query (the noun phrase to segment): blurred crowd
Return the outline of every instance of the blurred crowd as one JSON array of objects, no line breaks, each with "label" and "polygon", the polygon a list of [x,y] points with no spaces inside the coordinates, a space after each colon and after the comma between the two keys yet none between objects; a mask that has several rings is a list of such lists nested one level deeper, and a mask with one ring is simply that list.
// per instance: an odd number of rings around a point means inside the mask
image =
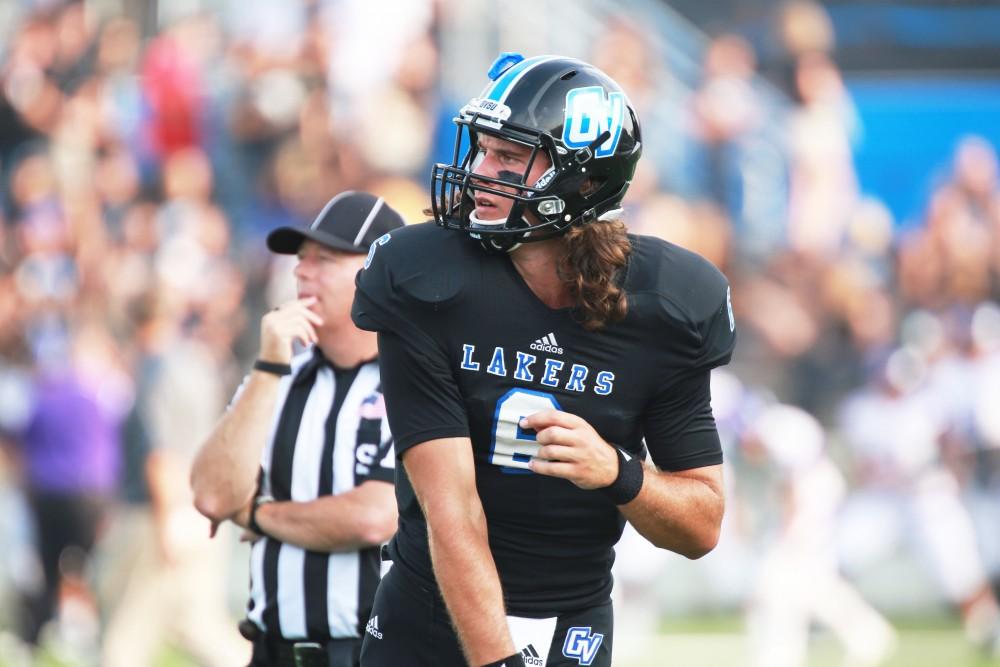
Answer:
[{"label": "blurred crowd", "polygon": [[[208,526],[193,513],[186,480],[191,458],[253,357],[260,313],[290,294],[288,265],[267,255],[262,237],[281,224],[305,224],[338,190],[365,189],[384,196],[413,223],[422,220],[429,163],[451,158],[452,113],[439,76],[445,1],[404,3],[388,24],[362,1],[171,3],[123,3],[21,2],[10,18],[0,57],[0,503],[0,662],[14,660],[13,645],[63,647],[100,664],[146,664],[129,620],[156,618],[164,635],[204,664],[216,664],[202,637],[228,618],[225,542],[208,543]],[[960,613],[972,640],[988,641],[999,614],[990,582],[1000,571],[1000,321],[1000,177],[995,146],[971,136],[941,158],[942,171],[919,225],[901,226],[874,194],[861,192],[851,159],[860,124],[837,65],[830,22],[815,4],[796,1],[779,14],[788,69],[775,81],[761,78],[751,46],[740,35],[716,35],[706,45],[695,83],[674,77],[642,23],[618,16],[584,56],[606,71],[626,89],[643,123],[645,156],[626,203],[630,228],[694,249],[722,268],[731,280],[740,340],[734,364],[718,377],[717,416],[726,441],[733,483],[726,540],[745,543],[762,555],[779,540],[795,540],[796,512],[813,512],[794,485],[803,467],[824,460],[831,542],[809,553],[840,555],[833,567],[850,577],[891,554],[906,536],[927,559],[942,601]],[[206,612],[185,626],[177,616],[193,606]],[[868,627],[890,645],[890,633],[874,621]],[[483,81],[458,86],[473,96]]]}]

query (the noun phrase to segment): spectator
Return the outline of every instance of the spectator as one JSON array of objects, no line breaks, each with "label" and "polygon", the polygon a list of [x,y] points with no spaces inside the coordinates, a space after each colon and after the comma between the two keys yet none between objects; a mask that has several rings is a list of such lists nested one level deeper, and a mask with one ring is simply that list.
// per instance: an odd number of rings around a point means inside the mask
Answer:
[{"label": "spectator", "polygon": [[96,623],[96,611],[84,578],[88,558],[98,536],[109,504],[116,490],[120,466],[119,432],[132,388],[115,355],[113,343],[99,325],[89,323],[73,329],[65,365],[52,363],[39,371],[33,387],[33,407],[21,440],[21,453],[24,463],[26,491],[34,518],[45,585],[36,599],[32,600],[24,620],[25,638],[36,644],[44,627],[71,601],[89,610],[92,620]]},{"label": "spectator", "polygon": [[127,445],[132,458],[132,500],[139,503],[109,549],[125,551],[116,555],[117,567],[102,576],[122,580],[123,589],[106,628],[102,664],[110,667],[152,664],[165,641],[170,638],[202,665],[221,667],[248,663],[251,646],[238,634],[235,622],[226,607],[226,541],[210,539],[210,524],[195,512],[187,476],[198,445],[211,429],[226,398],[219,363],[209,347],[183,330],[184,305],[169,294],[149,294],[135,305],[136,339],[139,347],[136,400],[127,434],[133,438]]}]

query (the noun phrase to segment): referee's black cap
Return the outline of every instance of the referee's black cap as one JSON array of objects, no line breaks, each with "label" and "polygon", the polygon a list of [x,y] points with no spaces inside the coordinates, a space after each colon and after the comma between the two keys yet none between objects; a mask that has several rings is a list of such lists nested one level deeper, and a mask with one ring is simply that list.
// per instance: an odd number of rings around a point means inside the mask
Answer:
[{"label": "referee's black cap", "polygon": [[371,243],[386,233],[404,225],[404,219],[381,198],[366,192],[354,191],[345,191],[332,198],[325,206],[310,226],[305,229],[287,226],[275,229],[267,237],[267,246],[271,251],[281,254],[296,254],[304,240],[309,239],[327,247],[353,253],[364,254],[368,252]]}]

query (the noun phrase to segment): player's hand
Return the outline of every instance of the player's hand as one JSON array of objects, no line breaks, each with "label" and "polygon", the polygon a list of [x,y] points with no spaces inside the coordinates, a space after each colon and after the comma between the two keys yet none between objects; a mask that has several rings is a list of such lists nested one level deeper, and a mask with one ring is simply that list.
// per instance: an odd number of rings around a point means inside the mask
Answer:
[{"label": "player's hand", "polygon": [[614,482],[618,473],[618,457],[613,447],[603,440],[588,422],[576,415],[556,410],[544,410],[523,418],[520,423],[522,429],[536,430],[536,441],[540,446],[536,455],[529,463],[529,468],[536,473],[567,479],[577,486],[587,490],[606,487]]},{"label": "player's hand", "polygon": [[276,363],[289,363],[292,356],[292,343],[297,340],[305,346],[317,342],[316,328],[323,325],[323,319],[309,308],[317,301],[316,297],[308,297],[287,302],[264,315],[261,322],[261,342],[259,358],[266,361]]}]

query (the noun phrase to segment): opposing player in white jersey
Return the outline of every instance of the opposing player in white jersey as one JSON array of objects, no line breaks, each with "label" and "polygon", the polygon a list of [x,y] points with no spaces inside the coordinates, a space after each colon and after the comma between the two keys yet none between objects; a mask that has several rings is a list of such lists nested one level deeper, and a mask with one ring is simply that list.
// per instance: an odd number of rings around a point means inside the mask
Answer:
[{"label": "opposing player in white jersey", "polygon": [[848,397],[842,412],[841,429],[855,459],[862,488],[852,500],[849,527],[880,517],[878,525],[868,525],[863,542],[870,557],[891,551],[904,537],[919,549],[920,560],[928,564],[946,599],[958,609],[969,639],[979,645],[995,644],[1000,630],[1000,611],[984,570],[972,521],[961,499],[958,481],[942,461],[940,445],[950,423],[947,405],[930,388],[925,360],[915,351],[904,347],[889,356],[880,377],[871,385]]},{"label": "opposing player in white jersey", "polygon": [[766,465],[775,469],[781,484],[783,511],[779,529],[774,539],[768,541],[751,596],[748,618],[753,664],[762,667],[799,667],[806,664],[810,625],[816,622],[829,629],[843,646],[848,664],[862,666],[879,664],[895,645],[895,632],[883,616],[864,600],[855,587],[841,575],[837,562],[836,525],[847,487],[843,475],[826,453],[824,429],[815,418],[797,407],[776,403],[766,408],[749,424],[743,443],[749,459],[763,458]]}]

